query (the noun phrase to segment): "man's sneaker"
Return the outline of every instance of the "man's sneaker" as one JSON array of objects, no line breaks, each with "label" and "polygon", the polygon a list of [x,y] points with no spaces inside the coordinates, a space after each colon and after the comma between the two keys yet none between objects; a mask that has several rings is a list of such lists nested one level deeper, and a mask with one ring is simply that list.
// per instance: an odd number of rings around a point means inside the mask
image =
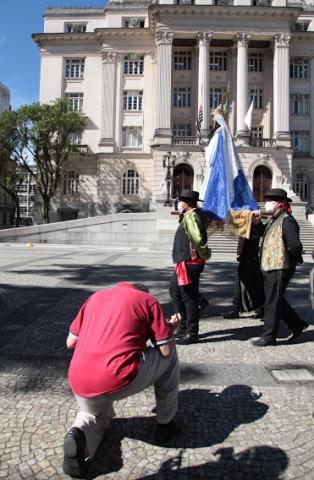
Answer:
[{"label": "man's sneaker", "polygon": [[182,421],[179,421],[181,420],[177,418],[172,420],[169,423],[165,424],[161,424],[157,423],[155,433],[155,443],[159,445],[162,445],[166,443],[172,438],[179,433],[182,429]]},{"label": "man's sneaker", "polygon": [[292,334],[288,339],[288,343],[294,343],[297,338],[301,336],[304,331],[308,328],[309,324],[308,324],[305,322],[303,322],[299,327],[294,330]]},{"label": "man's sneaker", "polygon": [[86,440],[83,431],[76,427],[72,427],[65,436],[64,441],[64,456],[63,469],[64,473],[70,476],[75,478],[82,479],[86,478],[89,466],[89,459],[86,459]]},{"label": "man's sneaker", "polygon": [[240,314],[239,310],[233,309],[231,310],[222,316],[226,319],[233,319],[240,318]]}]

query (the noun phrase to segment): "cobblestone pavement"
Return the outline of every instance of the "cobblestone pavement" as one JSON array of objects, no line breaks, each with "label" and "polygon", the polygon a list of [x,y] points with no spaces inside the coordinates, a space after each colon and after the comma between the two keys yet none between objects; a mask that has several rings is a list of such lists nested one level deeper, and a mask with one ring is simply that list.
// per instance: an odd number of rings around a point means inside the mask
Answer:
[{"label": "cobblestone pavement", "polygon": [[[283,339],[278,346],[259,349],[251,345],[250,338],[260,336],[262,322],[249,318],[223,320],[222,313],[229,307],[236,264],[231,258],[219,259],[214,256],[204,271],[200,288],[211,304],[201,322],[201,343],[191,346],[178,346],[182,375],[179,404],[185,423],[184,431],[165,449],[153,445],[154,417],[154,397],[152,388],[118,403],[115,407],[117,415],[106,434],[91,467],[89,478],[107,479],[214,479],[233,480],[314,479],[314,424],[312,415],[314,410],[314,329],[313,312],[309,309],[307,300],[308,276],[312,263],[310,259],[299,269],[289,288],[290,300],[305,320],[313,323],[296,345],[286,345]],[[171,312],[167,288],[172,270],[170,258],[159,252],[114,251],[94,247],[40,246],[29,247],[0,244],[0,421],[1,425],[0,448],[0,478],[14,480],[67,479],[61,469],[63,437],[76,413],[76,406],[67,383],[66,374],[70,356],[64,345],[69,324],[84,300],[94,290],[125,280],[145,282],[151,286],[151,293],[160,300],[167,312]],[[287,368],[289,376],[280,382],[275,374]],[[288,332],[282,329],[281,336],[286,337]]]}]

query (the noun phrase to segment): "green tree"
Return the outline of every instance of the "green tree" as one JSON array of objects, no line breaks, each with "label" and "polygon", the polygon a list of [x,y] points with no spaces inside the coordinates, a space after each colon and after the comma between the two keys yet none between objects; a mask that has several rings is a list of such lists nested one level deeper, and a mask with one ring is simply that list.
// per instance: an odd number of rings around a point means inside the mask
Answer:
[{"label": "green tree", "polygon": [[17,124],[17,117],[16,112],[6,111],[0,115],[0,187],[8,194],[15,206],[15,226],[18,227],[20,223],[20,207],[18,193],[19,188],[23,178],[19,171],[18,164],[19,164],[17,152],[21,150],[21,145],[18,139]]},{"label": "green tree", "polygon": [[49,104],[40,104],[38,103],[21,107],[17,112],[18,119],[17,124],[17,134],[16,151],[19,163],[25,167],[36,179],[37,185],[37,193],[39,194],[42,204],[42,217],[44,223],[49,223],[49,215],[51,202],[60,184],[64,169],[68,156],[73,150],[73,135],[81,132],[87,122],[80,112],[74,112],[69,110],[67,101],[58,99]]}]

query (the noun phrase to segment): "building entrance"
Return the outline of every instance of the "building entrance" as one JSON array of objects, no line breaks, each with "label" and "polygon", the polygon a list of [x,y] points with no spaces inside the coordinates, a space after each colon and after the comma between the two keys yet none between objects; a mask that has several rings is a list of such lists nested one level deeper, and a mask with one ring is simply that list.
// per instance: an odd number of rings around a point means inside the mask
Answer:
[{"label": "building entrance", "polygon": [[192,167],[186,164],[180,164],[175,167],[173,173],[172,196],[172,198],[176,198],[180,194],[183,189],[193,189],[194,172]]},{"label": "building entrance", "polygon": [[264,196],[268,194],[271,189],[272,183],[272,173],[270,169],[264,166],[260,165],[261,166],[256,167],[254,171],[253,180],[253,193],[255,198],[258,203],[264,201]]}]

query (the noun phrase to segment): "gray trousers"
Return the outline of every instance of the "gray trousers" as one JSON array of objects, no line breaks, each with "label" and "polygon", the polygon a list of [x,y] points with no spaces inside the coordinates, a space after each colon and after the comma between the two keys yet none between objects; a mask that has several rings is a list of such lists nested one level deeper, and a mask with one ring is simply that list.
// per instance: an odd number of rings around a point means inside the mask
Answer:
[{"label": "gray trousers", "polygon": [[76,396],[79,407],[79,411],[72,426],[80,429],[84,432],[90,457],[93,457],[103,436],[105,429],[109,427],[110,421],[115,414],[113,407],[113,402],[135,394],[154,384],[156,403],[157,422],[161,424],[165,424],[171,421],[174,417],[177,411],[177,404],[179,380],[179,363],[175,347],[169,357],[162,357],[157,349],[149,348],[146,352],[143,352],[139,372],[133,381],[126,387],[116,392],[87,398]]}]

